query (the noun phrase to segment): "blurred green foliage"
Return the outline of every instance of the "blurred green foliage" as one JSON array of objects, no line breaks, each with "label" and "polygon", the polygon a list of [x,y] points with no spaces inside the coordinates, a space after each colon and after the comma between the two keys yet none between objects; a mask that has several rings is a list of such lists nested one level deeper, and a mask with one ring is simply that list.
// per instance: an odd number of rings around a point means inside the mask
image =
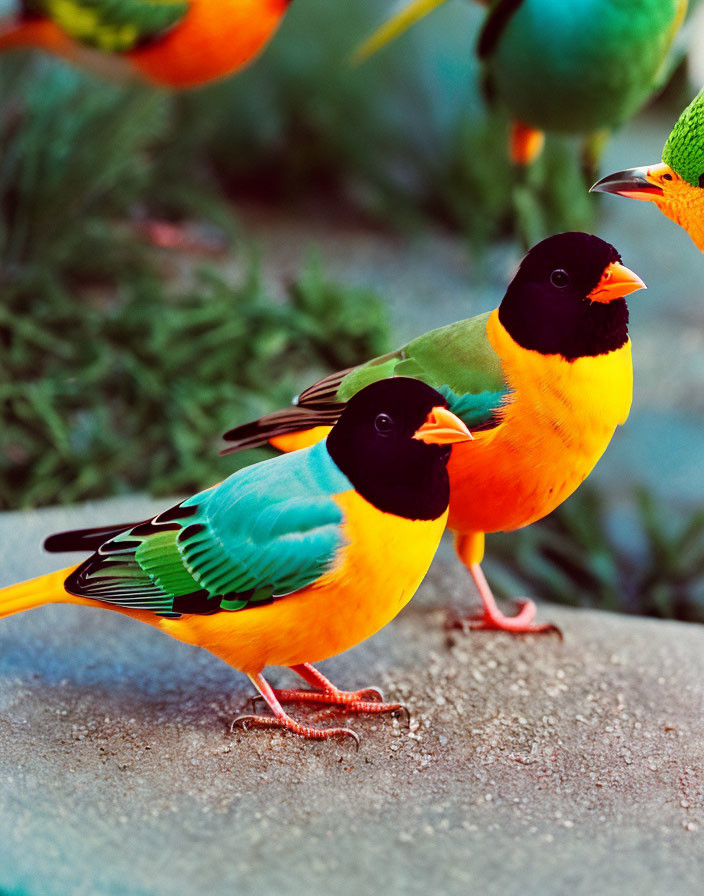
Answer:
[{"label": "blurred green foliage", "polygon": [[[256,64],[226,82],[183,94],[115,86],[89,76],[76,75],[61,62],[35,54],[0,60],[0,123],[4,136],[4,182],[19,179],[34,195],[20,188],[15,197],[14,254],[21,253],[29,243],[40,244],[66,221],[57,208],[73,216],[63,238],[84,239],[112,213],[137,205],[175,217],[198,214],[224,224],[223,199],[255,198],[285,203],[318,196],[329,208],[344,205],[388,225],[408,227],[435,220],[466,233],[474,244],[518,229],[531,235],[588,226],[592,202],[583,189],[578,154],[572,141],[550,140],[547,152],[527,177],[517,175],[506,158],[507,122],[499,115],[488,112],[482,99],[473,47],[484,11],[474,4],[447,4],[401,40],[359,67],[348,62],[351,51],[384,14],[373,0],[340,6],[321,0],[293,4],[276,38]],[[16,226],[32,217],[35,227]]]},{"label": "blurred green foliage", "polygon": [[78,500],[142,488],[169,492],[195,490],[232,471],[237,462],[217,458],[217,435],[231,425],[287,402],[303,382],[335,366],[344,367],[389,349],[386,314],[378,297],[366,290],[338,286],[326,280],[318,263],[311,261],[280,301],[262,285],[253,260],[244,281],[236,286],[212,270],[193,273],[193,258],[170,263],[145,242],[137,220],[148,214],[197,215],[216,223],[232,239],[236,229],[226,202],[183,169],[180,181],[172,170],[173,158],[163,150],[175,125],[174,100],[154,91],[106,86],[49,60],[27,64],[4,60],[0,91],[0,313],[0,405],[2,412],[0,507],[8,508]]},{"label": "blurred green foliage", "polygon": [[[58,275],[89,276],[111,275],[139,250],[134,235],[115,226],[115,220],[124,215],[147,187],[152,170],[147,150],[166,127],[166,112],[158,97],[104,86],[99,90],[85,78],[47,62],[23,67],[5,61],[0,80],[0,267],[4,289],[40,291]],[[41,310],[31,306],[32,317]]]},{"label": "blurred green foliage", "polygon": [[386,313],[374,293],[327,283],[317,264],[311,263],[288,289],[285,302],[276,301],[263,286],[253,266],[241,285],[232,286],[214,272],[201,271],[194,286],[184,291],[167,285],[152,271],[137,272],[107,295],[105,289],[71,294],[57,284],[34,299],[37,312],[30,317],[18,293],[0,317],[0,342],[4,347],[0,386],[3,426],[0,486],[0,508],[75,501],[138,489],[181,494],[213,483],[253,457],[219,458],[217,436],[239,419],[243,421],[287,402],[301,384],[331,366],[343,367],[388,349]]},{"label": "blurred green foliage", "polygon": [[[574,141],[550,140],[545,156],[526,179],[514,171],[507,156],[508,122],[500,115],[486,110],[473,48],[485,11],[473,3],[448,4],[363,65],[354,66],[349,62],[352,50],[383,18],[386,9],[375,0],[362,0],[353,4],[332,4],[325,0],[309,0],[292,6],[276,39],[257,63],[227,82],[176,98],[175,113],[182,126],[175,129],[167,149],[174,163],[190,157],[192,170],[207,171],[231,197],[249,195],[293,202],[316,194],[327,204],[333,199],[388,225],[410,227],[433,220],[460,231],[478,243],[526,227],[539,234],[588,226],[593,200],[586,193]],[[516,218],[516,191],[531,198],[521,200],[521,214]]]},{"label": "blurred green foliage", "polygon": [[672,506],[645,489],[640,489],[628,499],[625,510],[616,506],[606,493],[587,483],[572,497],[547,518],[523,530],[492,535],[487,541],[487,568],[497,593],[505,597],[528,594],[558,603],[691,621],[704,622],[704,510],[697,509],[675,514]]}]

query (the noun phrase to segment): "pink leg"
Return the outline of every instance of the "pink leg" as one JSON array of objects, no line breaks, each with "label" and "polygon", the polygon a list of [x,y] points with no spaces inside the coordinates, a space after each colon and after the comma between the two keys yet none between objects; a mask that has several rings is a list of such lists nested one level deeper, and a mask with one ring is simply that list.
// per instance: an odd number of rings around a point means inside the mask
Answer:
[{"label": "pink leg", "polygon": [[375,688],[369,688],[353,692],[341,691],[310,663],[294,665],[290,668],[317,690],[279,689],[274,690],[275,697],[282,703],[319,704],[330,706],[339,706],[349,713],[393,713],[409,715],[407,708],[401,704],[384,704],[381,692]]},{"label": "pink leg", "polygon": [[477,618],[453,620],[451,624],[452,628],[479,630],[499,630],[514,633],[544,633],[553,632],[561,635],[559,628],[552,624],[533,624],[537,609],[535,603],[530,600],[523,600],[519,602],[519,613],[511,618],[502,614],[497,605],[493,594],[479,563],[472,563],[468,567],[480,595],[483,605],[482,615]]},{"label": "pink leg", "polygon": [[240,715],[232,722],[231,730],[239,726],[245,731],[249,728],[282,728],[309,739],[322,740],[337,737],[350,737],[354,740],[357,750],[359,746],[359,739],[356,733],[350,729],[344,728],[331,728],[323,729],[302,725],[286,714],[277,698],[275,692],[260,673],[247,675],[273,713],[273,717],[254,715]]}]

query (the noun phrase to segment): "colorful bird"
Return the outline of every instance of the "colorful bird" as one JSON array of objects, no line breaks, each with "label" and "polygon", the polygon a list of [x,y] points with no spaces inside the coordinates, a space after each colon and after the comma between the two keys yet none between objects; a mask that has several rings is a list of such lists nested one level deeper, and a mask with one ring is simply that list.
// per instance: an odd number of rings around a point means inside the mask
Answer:
[{"label": "colorful bird", "polygon": [[135,76],[158,85],[179,89],[194,87],[229,75],[251,62],[274,33],[292,0],[117,0],[21,0],[16,15],[0,23],[0,51],[16,47],[38,47],[89,69],[118,77]]},{"label": "colorful bird", "polygon": [[[660,83],[670,46],[687,10],[686,0],[496,0],[490,6],[476,48],[483,65],[488,95],[509,111],[514,120],[511,138],[511,156],[516,163],[526,164],[534,160],[543,148],[543,130],[572,134],[595,134],[614,127],[634,115]],[[389,21],[358,50],[356,58],[364,59],[445,0],[414,0]]]},{"label": "colorful bird", "polygon": [[652,201],[665,215],[685,229],[699,249],[704,253],[704,91],[702,91],[684,111],[675,125],[664,147],[661,162],[653,165],[628,169],[605,177],[592,187],[593,192],[611,193],[635,199]]},{"label": "colorful bird", "polygon": [[[244,716],[234,721],[248,727],[279,727],[313,739],[356,734],[344,728],[319,729],[298,723],[284,712],[281,701],[342,706],[346,712],[379,713],[401,710],[399,704],[385,704],[376,690],[341,692],[310,664],[347,650],[387,624],[413,596],[431,563],[447,520],[449,493],[447,466],[453,444],[472,439],[466,425],[449,411],[442,396],[418,380],[403,378],[376,383],[352,397],[326,440],[309,449],[244,468],[217,485],[140,524],[86,530],[52,536],[45,546],[52,551],[95,549],[95,553],[82,564],[0,591],[0,617],[48,603],[71,603],[115,610],[154,626],[177,639],[207,649],[248,676],[272,711],[272,717]],[[262,676],[264,666],[287,665],[313,686],[314,691],[274,691]]]},{"label": "colorful bird", "polygon": [[417,377],[443,393],[450,409],[473,431],[474,441],[455,447],[449,466],[451,491],[449,523],[456,535],[456,551],[470,571],[483,602],[483,615],[470,626],[516,632],[543,632],[555,627],[533,624],[536,611],[533,601],[524,601],[517,616],[507,618],[499,610],[480,566],[484,551],[484,533],[521,528],[549,514],[583,482],[605,450],[615,430],[628,416],[632,395],[632,365],[625,295],[645,287],[642,279],[622,265],[617,250],[599,238],[581,233],[565,233],[548,238],[529,250],[497,310],[429,332],[396,351],[355,368],[330,375],[298,396],[293,406],[232,430],[224,438],[234,443],[225,453],[270,443],[281,450],[293,450],[323,437],[349,400],[368,383],[397,375]]}]

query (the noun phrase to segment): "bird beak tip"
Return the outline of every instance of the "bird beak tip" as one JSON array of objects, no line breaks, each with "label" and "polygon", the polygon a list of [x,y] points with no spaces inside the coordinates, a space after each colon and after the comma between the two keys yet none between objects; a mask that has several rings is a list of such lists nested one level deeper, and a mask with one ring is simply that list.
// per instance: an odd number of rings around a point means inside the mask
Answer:
[{"label": "bird beak tip", "polygon": [[606,304],[616,299],[624,298],[631,293],[648,288],[641,277],[620,262],[613,262],[607,266],[597,286],[589,293],[588,298],[593,302],[600,302]]},{"label": "bird beak tip", "polygon": [[442,405],[432,409],[425,421],[413,437],[429,444],[453,444],[473,440],[473,436],[464,422]]},{"label": "bird beak tip", "polygon": [[656,197],[663,196],[663,190],[648,177],[651,170],[648,166],[628,169],[608,175],[595,183],[590,189],[589,193],[608,193],[634,199],[651,200]]}]

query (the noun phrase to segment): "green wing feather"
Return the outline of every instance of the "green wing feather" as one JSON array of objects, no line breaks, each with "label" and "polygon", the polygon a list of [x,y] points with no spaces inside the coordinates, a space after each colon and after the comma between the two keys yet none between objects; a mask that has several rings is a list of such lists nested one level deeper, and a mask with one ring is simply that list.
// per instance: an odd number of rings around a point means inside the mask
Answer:
[{"label": "green wing feather", "polygon": [[388,377],[402,375],[420,379],[441,392],[448,401],[449,407],[471,428],[485,428],[494,424],[497,411],[505,399],[507,390],[500,361],[489,342],[486,330],[488,313],[426,333],[402,348],[352,369],[333,373],[303,391],[289,408],[265,416],[255,421],[233,428],[224,435],[225,440],[233,444],[222,453],[229,453],[266,444],[270,439],[320,426],[330,426],[337,420],[346,402],[366,385]]},{"label": "green wing feather", "polygon": [[299,590],[333,568],[343,543],[341,509],[331,496],[352,488],[349,482],[332,461],[323,442],[309,450],[279,457],[238,471],[214,489],[199,494],[149,521],[128,529],[111,540],[71,575],[66,583],[68,592],[124,606],[176,617],[182,613],[208,613],[220,610],[241,610]]},{"label": "green wing feather", "polygon": [[[489,312],[424,334],[393,354],[372,361],[355,369],[344,378],[334,398],[338,402],[344,402],[373,380],[395,375],[410,376],[422,380],[441,392],[448,401],[449,406],[467,425],[476,427],[489,423],[504,399],[507,391],[500,361],[489,342],[486,331]],[[298,404],[304,404],[306,392],[301,394]]]},{"label": "green wing feather", "polygon": [[40,13],[51,19],[73,38],[85,44],[107,52],[126,52],[147,41],[154,40],[181,21],[190,7],[188,0],[29,0],[24,4],[30,12]]}]

